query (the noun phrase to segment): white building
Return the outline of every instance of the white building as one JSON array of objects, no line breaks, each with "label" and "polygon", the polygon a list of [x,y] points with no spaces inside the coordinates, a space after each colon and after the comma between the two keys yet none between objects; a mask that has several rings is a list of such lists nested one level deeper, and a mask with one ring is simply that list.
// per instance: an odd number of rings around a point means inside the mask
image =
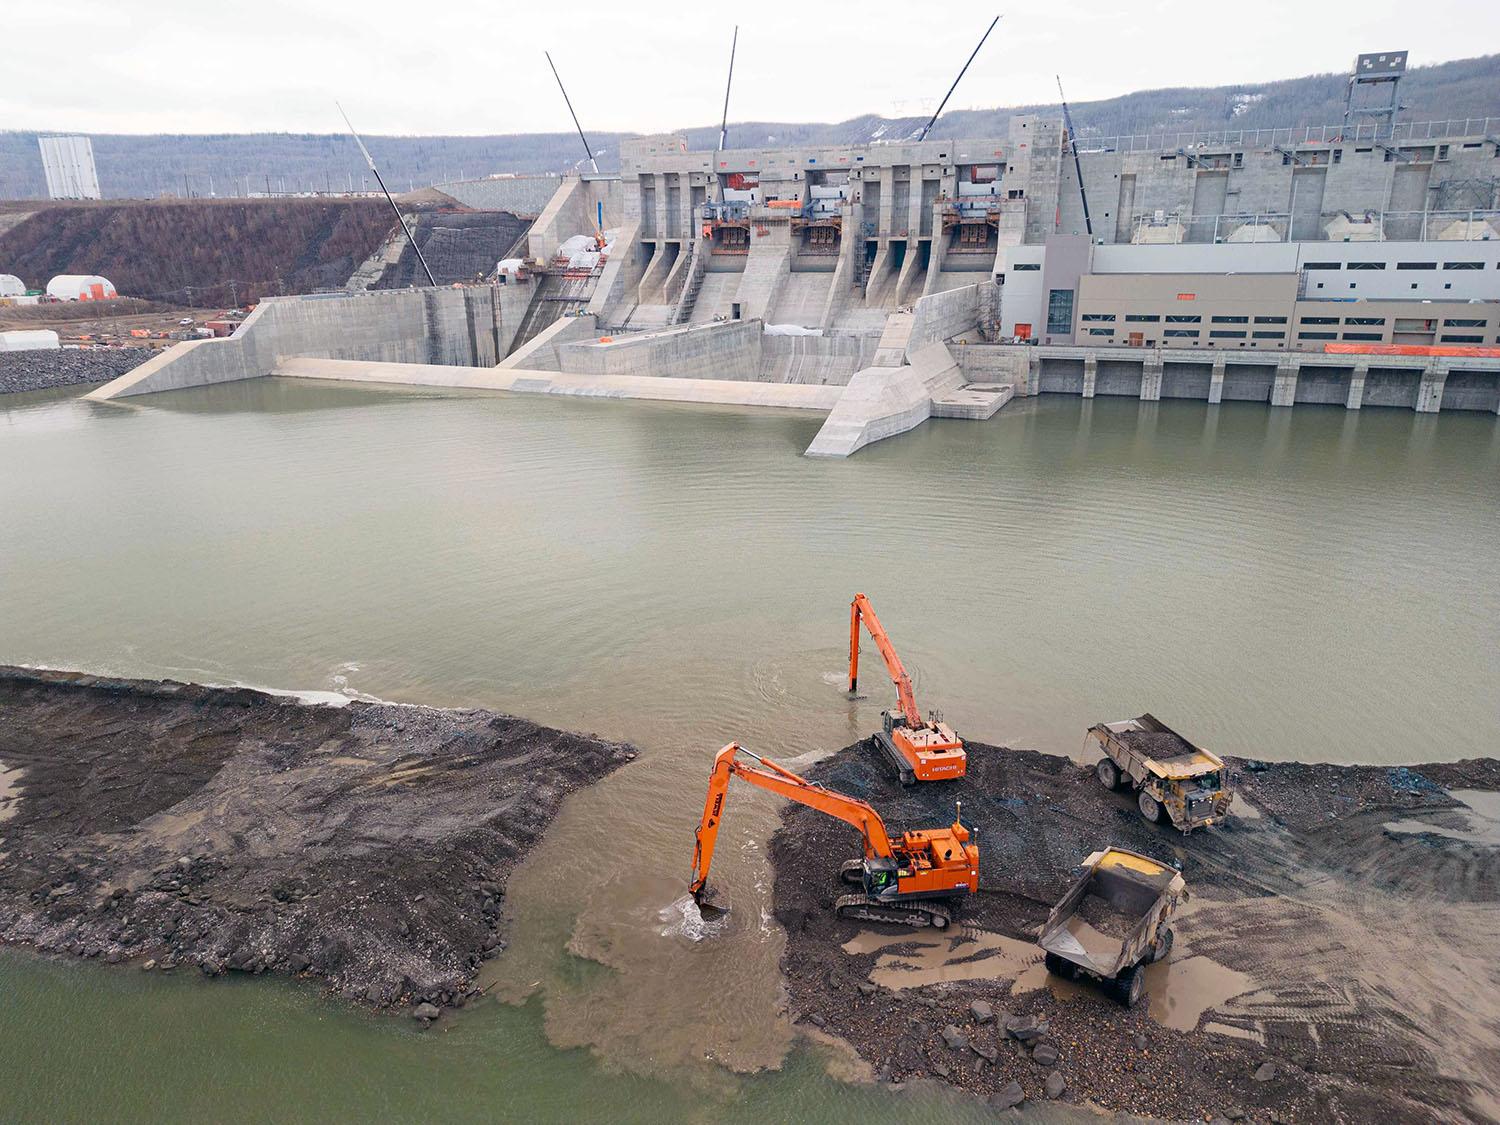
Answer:
[{"label": "white building", "polygon": [[57,300],[97,300],[113,298],[119,295],[114,286],[108,279],[98,275],[57,275],[49,281],[47,287],[47,295]]},{"label": "white building", "polygon": [[9,274],[0,273],[0,298],[19,296],[24,295],[26,291],[26,287],[19,277]]},{"label": "white building", "polygon": [[101,195],[90,138],[75,136],[47,136],[38,138],[50,199],[100,199]]}]

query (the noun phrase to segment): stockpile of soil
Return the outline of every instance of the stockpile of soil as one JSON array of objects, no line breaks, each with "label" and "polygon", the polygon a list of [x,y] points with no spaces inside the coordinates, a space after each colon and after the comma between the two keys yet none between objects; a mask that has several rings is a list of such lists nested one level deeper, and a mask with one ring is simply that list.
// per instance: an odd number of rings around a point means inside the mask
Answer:
[{"label": "stockpile of soil", "polygon": [[0,823],[0,940],[114,962],[137,958],[158,969],[195,965],[210,976],[230,970],[297,974],[322,980],[341,995],[379,1007],[460,1004],[474,995],[476,968],[503,947],[501,908],[507,876],[539,840],[567,794],[612,772],[636,754],[630,746],[548,728],[494,712],[378,704],[314,705],[254,691],[0,668],[0,764],[18,796]]},{"label": "stockpile of soil", "polygon": [[1133,730],[1119,733],[1116,737],[1126,744],[1131,750],[1145,757],[1163,761],[1177,757],[1191,755],[1194,749],[1181,736],[1169,731],[1155,731]]},{"label": "stockpile of soil", "polygon": [[34,391],[111,380],[132,370],[157,353],[147,348],[68,349],[0,352],[0,394]]},{"label": "stockpile of soil", "polygon": [[[885,1082],[935,1077],[1004,1105],[1049,1097],[1171,1118],[1207,1119],[1222,1115],[1284,1121],[1461,1119],[1496,1115],[1489,1091],[1500,1085],[1494,932],[1500,924],[1500,854],[1451,830],[1450,819],[1466,812],[1449,788],[1500,790],[1500,763],[1485,761],[1394,769],[1229,762],[1233,783],[1255,805],[1221,827],[1187,836],[1143,822],[1128,790],[1106,791],[1088,768],[1063,758],[970,743],[967,779],[900,789],[868,741],[845,748],[807,773],[832,788],[871,801],[893,831],[951,823],[956,799],[981,849],[980,893],[958,904],[951,930],[902,933],[834,919],[840,861],[860,854],[858,839],[846,826],[803,806],[787,805],[771,845],[776,916],[789,934],[783,961],[791,1016],[847,1039]],[[1087,984],[1047,983],[1034,937],[1085,856],[1111,844],[1181,865],[1192,899],[1177,917],[1171,959],[1147,972],[1166,989],[1127,1011]],[[1179,1030],[1166,1007],[1152,1019],[1152,1004],[1193,1005],[1195,979],[1223,989]]]}]

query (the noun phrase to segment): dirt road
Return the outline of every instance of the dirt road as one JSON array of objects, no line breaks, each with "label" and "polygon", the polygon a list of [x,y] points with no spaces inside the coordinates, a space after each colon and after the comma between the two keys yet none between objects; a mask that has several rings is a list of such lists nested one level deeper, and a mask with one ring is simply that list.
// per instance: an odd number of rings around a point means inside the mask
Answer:
[{"label": "dirt road", "polygon": [[380,1007],[460,1004],[473,996],[477,966],[503,947],[502,904],[507,876],[541,837],[567,794],[612,772],[635,756],[633,748],[495,713],[379,704],[315,705],[250,690],[122,680],[0,667],[0,940],[114,962],[135,958],[161,969],[194,965],[211,976],[230,970],[296,974],[319,979],[345,997]]},{"label": "dirt road", "polygon": [[[1104,791],[1088,769],[1061,758],[970,743],[969,778],[901,791],[865,743],[847,748],[809,772],[832,787],[870,799],[896,829],[951,822],[957,797],[981,847],[981,892],[961,907],[951,932],[878,930],[832,919],[839,861],[859,853],[849,828],[800,806],[788,806],[772,845],[776,915],[789,934],[783,962],[793,1016],[847,1039],[888,1082],[935,1076],[1004,1104],[1050,1096],[1163,1117],[1203,1119],[1236,1114],[1263,1121],[1500,1121],[1500,969],[1500,761],[1392,768],[1231,763],[1240,796],[1230,824],[1186,837],[1144,823],[1128,793]],[[1192,898],[1178,918],[1172,956],[1147,970],[1147,1001],[1127,1012],[1094,989],[1047,976],[1033,936],[1085,854],[1112,843],[1181,864]],[[970,1004],[989,1004],[996,1017],[982,1021]]]}]

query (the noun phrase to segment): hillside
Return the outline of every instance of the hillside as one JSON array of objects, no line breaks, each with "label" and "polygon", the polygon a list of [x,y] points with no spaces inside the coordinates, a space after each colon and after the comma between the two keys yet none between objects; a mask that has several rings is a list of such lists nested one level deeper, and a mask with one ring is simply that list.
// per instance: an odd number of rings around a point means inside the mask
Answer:
[{"label": "hillside", "polygon": [[[263,134],[182,136],[96,134],[92,137],[101,186],[107,198],[210,193],[210,184],[221,197],[266,188],[316,190],[362,185],[368,174],[351,139],[341,135]],[[1345,76],[1324,74],[1265,84],[1194,89],[1155,89],[1071,106],[1080,134],[1099,136],[1138,133],[1337,124],[1342,116]],[[581,154],[575,134],[563,132],[485,136],[371,137],[368,142],[393,190],[500,172],[557,172],[573,167]],[[1500,54],[1412,69],[1402,88],[1405,121],[1500,116]],[[857,143],[908,136],[923,123],[919,118],[890,119],[867,114],[838,124],[745,122],[731,124],[730,145]],[[0,132],[0,199],[37,198],[45,192],[35,132]],[[1022,113],[1057,113],[1056,104],[950,111],[937,125],[934,136],[1004,136],[1010,117]],[[603,170],[617,169],[621,133],[591,134]],[[717,141],[717,126],[707,125],[684,129],[693,148],[711,148]],[[971,91],[983,81],[978,72],[969,81]]]},{"label": "hillside", "polygon": [[0,234],[0,262],[30,286],[40,287],[58,273],[99,273],[111,279],[122,294],[197,306],[244,303],[264,296],[342,286],[357,264],[369,256],[392,229],[392,218],[384,200],[291,200],[77,204],[45,206]]}]

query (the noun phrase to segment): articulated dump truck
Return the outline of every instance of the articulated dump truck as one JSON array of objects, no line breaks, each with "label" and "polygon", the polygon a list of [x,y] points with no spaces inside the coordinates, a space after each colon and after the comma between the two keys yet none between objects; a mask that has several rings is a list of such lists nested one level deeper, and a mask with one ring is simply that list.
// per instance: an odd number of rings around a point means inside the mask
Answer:
[{"label": "articulated dump truck", "polygon": [[1196,828],[1210,826],[1226,818],[1232,800],[1222,759],[1195,745],[1148,713],[1136,718],[1098,724],[1088,729],[1088,737],[1097,741],[1104,756],[1095,768],[1099,783],[1111,790],[1127,786],[1137,792],[1137,804],[1143,819],[1158,824],[1165,814],[1174,827],[1186,834]]},{"label": "articulated dump truck", "polygon": [[1048,971],[1066,979],[1084,978],[1099,981],[1110,996],[1126,1007],[1134,1006],[1142,994],[1144,965],[1166,958],[1174,942],[1169,920],[1187,894],[1183,878],[1176,869],[1134,852],[1112,847],[1090,854],[1080,867],[1081,875],[1051,912],[1038,937]]}]

